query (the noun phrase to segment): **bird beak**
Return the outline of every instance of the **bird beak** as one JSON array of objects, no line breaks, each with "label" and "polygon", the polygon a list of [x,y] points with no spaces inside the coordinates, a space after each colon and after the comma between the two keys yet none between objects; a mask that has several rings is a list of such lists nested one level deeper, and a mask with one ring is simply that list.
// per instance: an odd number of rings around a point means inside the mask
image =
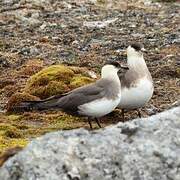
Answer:
[{"label": "bird beak", "polygon": [[118,63],[120,64],[120,69],[123,69],[128,70],[130,68],[127,66],[128,65],[123,62]]},{"label": "bird beak", "polygon": [[146,53],[148,52],[145,48],[141,48],[141,52]]},{"label": "bird beak", "polygon": [[127,70],[130,68],[126,65],[121,65],[121,68]]}]

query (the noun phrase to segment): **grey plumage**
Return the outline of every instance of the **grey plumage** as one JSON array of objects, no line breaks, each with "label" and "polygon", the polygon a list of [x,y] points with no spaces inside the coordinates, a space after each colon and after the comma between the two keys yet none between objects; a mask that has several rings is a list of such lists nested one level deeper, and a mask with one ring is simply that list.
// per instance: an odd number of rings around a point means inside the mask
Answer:
[{"label": "grey plumage", "polygon": [[129,69],[126,73],[122,74],[119,75],[119,76],[121,83],[121,89],[125,88],[129,88],[134,87],[138,84],[138,82],[142,77],[146,76],[148,80],[149,79],[151,81],[152,81],[152,77],[149,71],[137,71],[133,69]]},{"label": "grey plumage", "polygon": [[[83,87],[78,88],[69,92],[65,94],[54,96],[51,97],[43,100],[37,101],[30,101],[22,102],[16,109],[21,111],[36,110],[56,109],[60,109],[64,111],[72,114],[76,114],[79,106],[97,99],[100,99],[105,96],[105,97],[113,99],[116,98],[119,91],[116,87],[116,83],[110,80],[106,79],[100,79],[94,83]],[[114,91],[111,91],[113,87]]]}]

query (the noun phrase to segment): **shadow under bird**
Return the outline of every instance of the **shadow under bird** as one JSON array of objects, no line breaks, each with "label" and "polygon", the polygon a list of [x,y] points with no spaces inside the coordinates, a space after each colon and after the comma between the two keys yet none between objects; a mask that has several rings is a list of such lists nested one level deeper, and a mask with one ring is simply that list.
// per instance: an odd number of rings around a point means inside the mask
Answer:
[{"label": "shadow under bird", "polygon": [[138,116],[141,117],[141,112],[137,109],[143,107],[151,98],[153,94],[154,89],[153,82],[151,75],[148,69],[143,56],[143,52],[147,52],[146,51],[141,44],[136,43],[129,46],[128,45],[127,52],[127,63],[129,68],[130,69],[120,76],[119,76],[121,83],[121,99],[119,104],[118,107],[122,109],[123,118],[124,120],[124,114],[125,110],[137,110],[138,112]]},{"label": "shadow under bird", "polygon": [[21,111],[41,110],[54,109],[58,109],[73,115],[83,116],[88,117],[88,121],[91,129],[92,129],[91,119],[95,119],[99,127],[101,127],[98,117],[99,118],[111,112],[116,108],[120,101],[121,97],[121,86],[119,78],[117,73],[121,68],[128,69],[128,67],[123,65],[118,62],[114,61],[115,62],[109,62],[104,65],[101,70],[101,78],[94,83],[80,87],[69,92],[64,94],[53,96],[49,98],[43,100],[37,101],[26,101],[21,103],[16,107],[14,107],[14,111]]}]

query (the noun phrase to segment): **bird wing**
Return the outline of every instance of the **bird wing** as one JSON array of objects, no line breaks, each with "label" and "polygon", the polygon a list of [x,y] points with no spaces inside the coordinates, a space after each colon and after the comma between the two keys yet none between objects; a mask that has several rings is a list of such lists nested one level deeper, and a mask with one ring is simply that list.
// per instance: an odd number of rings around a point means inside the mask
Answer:
[{"label": "bird wing", "polygon": [[59,103],[58,107],[66,111],[76,111],[80,105],[90,102],[94,100],[102,98],[105,94],[105,90],[103,85],[100,80],[95,83],[81,87],[71,91],[61,98],[59,100],[58,105]]},{"label": "bird wing", "polygon": [[92,101],[104,97],[105,93],[105,90],[104,85],[105,81],[101,80],[99,80],[94,83],[78,88],[67,93],[53,96],[43,100],[37,101],[25,101],[20,104],[16,109],[35,109],[39,110],[52,109],[61,109],[65,111],[73,112],[73,113],[77,111],[79,105],[81,105]]}]

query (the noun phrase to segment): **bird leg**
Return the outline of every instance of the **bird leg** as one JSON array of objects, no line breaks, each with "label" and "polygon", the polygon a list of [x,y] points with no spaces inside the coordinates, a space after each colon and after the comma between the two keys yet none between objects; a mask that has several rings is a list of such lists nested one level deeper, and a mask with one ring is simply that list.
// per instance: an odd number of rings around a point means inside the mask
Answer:
[{"label": "bird leg", "polygon": [[125,115],[125,110],[123,108],[121,114],[122,114],[123,122],[125,121],[125,117],[124,113]]},{"label": "bird leg", "polygon": [[95,118],[96,123],[98,124],[99,128],[101,128],[101,126],[98,118]]},{"label": "bird leg", "polygon": [[141,113],[139,109],[136,110],[137,112],[140,119],[142,117],[141,114]]},{"label": "bird leg", "polygon": [[91,120],[92,119],[88,118],[88,122],[90,127],[90,129],[92,129],[92,125]]}]

